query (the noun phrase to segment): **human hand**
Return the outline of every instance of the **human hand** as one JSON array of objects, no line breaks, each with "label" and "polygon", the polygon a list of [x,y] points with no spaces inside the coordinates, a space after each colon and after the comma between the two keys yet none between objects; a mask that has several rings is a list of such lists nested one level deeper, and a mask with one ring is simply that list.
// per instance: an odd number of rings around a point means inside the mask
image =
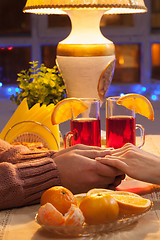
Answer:
[{"label": "human hand", "polygon": [[69,152],[73,150],[74,150],[78,149],[76,150],[88,151],[92,151],[93,153],[95,152],[96,154],[101,153],[103,152],[105,157],[107,154],[111,154],[111,150],[113,150],[113,148],[104,148],[96,146],[90,146],[82,144],[77,144],[75,145],[74,145],[70,147],[63,149],[57,152],[56,153],[56,157],[58,154],[58,156],[65,153]]},{"label": "human hand", "polygon": [[160,184],[160,158],[157,156],[153,154],[147,152],[130,143],[126,143],[122,148],[112,150],[112,153],[109,155],[107,155],[103,158],[96,158],[97,161],[107,165],[110,166],[120,169],[121,171],[125,173],[129,176],[138,180],[158,184]]},{"label": "human hand", "polygon": [[119,170],[115,169],[114,167],[108,166],[97,161],[95,161],[96,156],[101,158],[109,154],[111,150],[109,149],[105,149],[97,147],[93,147],[79,144],[72,147],[63,150],[59,152],[54,155],[54,160],[57,166],[60,176],[62,185],[70,189],[74,193],[86,192],[92,188],[104,188],[116,186],[121,182],[121,178],[117,176],[124,174]]}]

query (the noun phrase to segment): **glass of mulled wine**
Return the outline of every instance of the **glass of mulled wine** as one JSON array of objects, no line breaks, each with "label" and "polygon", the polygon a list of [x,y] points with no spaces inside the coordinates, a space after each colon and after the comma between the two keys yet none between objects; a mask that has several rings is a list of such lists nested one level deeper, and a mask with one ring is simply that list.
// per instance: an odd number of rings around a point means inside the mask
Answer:
[{"label": "glass of mulled wine", "polygon": [[135,114],[134,110],[127,109],[127,108],[116,102],[119,100],[119,97],[110,97],[106,99],[106,146],[108,147],[112,147],[116,149],[122,147],[124,144],[129,143],[136,145],[136,129],[139,129],[140,131],[141,140],[139,145],[137,146],[141,148],[144,144],[145,140],[145,131],[142,125],[138,124],[135,123]]},{"label": "glass of mulled wine", "polygon": [[70,127],[71,131],[66,135],[65,140],[65,147],[70,146],[78,144],[83,144],[93,146],[101,146],[101,136],[100,117],[100,104],[99,100],[90,98],[80,98],[81,101],[87,106],[85,112],[83,112],[74,118],[70,120]]}]

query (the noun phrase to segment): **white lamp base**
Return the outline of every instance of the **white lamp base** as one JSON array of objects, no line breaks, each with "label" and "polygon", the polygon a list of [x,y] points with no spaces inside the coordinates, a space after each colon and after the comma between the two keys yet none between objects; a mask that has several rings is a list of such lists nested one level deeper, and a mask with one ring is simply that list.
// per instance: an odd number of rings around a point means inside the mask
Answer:
[{"label": "white lamp base", "polygon": [[[67,91],[67,97],[77,97],[81,98],[83,97],[96,98],[100,98],[99,95],[98,89],[99,80],[102,74],[102,73],[110,61],[114,60],[116,56],[112,55],[110,56],[101,56],[81,57],[61,56],[57,56],[57,62],[60,70],[63,76]],[[112,75],[112,71],[110,74]]]},{"label": "white lamp base", "polygon": [[[99,85],[103,89],[103,84],[99,84],[100,78],[105,84],[105,88],[107,91],[107,84],[112,80],[112,76],[114,71],[114,66],[110,67],[109,73],[105,74],[105,78],[109,78],[106,81],[102,75],[105,73],[105,69],[110,62],[115,59],[115,48],[113,43],[102,35],[99,26],[101,17],[106,10],[88,9],[78,9],[76,10],[70,10],[66,11],[69,16],[71,20],[72,26],[71,32],[68,37],[59,43],[57,49],[57,63],[66,85],[67,95],[69,97],[80,97],[99,98],[102,100],[97,89]],[[111,64],[114,65],[114,60]]]}]

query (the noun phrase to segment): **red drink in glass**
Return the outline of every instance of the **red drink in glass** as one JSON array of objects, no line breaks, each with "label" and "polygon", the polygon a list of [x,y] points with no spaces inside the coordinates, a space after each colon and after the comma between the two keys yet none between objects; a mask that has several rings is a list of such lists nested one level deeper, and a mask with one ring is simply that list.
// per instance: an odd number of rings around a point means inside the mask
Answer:
[{"label": "red drink in glass", "polygon": [[135,145],[135,118],[134,118],[130,116],[113,116],[106,119],[106,137],[107,147],[119,148],[123,146],[126,143],[131,143]]},{"label": "red drink in glass", "polygon": [[78,119],[71,120],[71,130],[73,133],[73,135],[71,139],[71,145],[79,144],[83,144],[93,146],[101,146],[101,142],[100,127],[100,120],[95,118],[76,118]]}]

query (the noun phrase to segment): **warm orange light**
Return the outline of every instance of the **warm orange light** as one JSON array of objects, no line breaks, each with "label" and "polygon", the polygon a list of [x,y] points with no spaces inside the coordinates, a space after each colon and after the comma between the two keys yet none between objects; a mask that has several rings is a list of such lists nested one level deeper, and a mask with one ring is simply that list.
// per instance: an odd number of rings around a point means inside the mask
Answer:
[{"label": "warm orange light", "polygon": [[118,61],[120,65],[123,65],[124,63],[124,57],[123,56],[119,56],[119,60]]},{"label": "warm orange light", "polygon": [[[103,84],[107,83],[103,90],[106,92],[102,95],[105,95],[109,87],[114,71],[114,67],[111,67],[110,76],[106,74],[106,67],[108,67],[110,62],[115,62],[115,49],[114,44],[103,35],[100,30],[100,20],[104,14],[114,14],[146,12],[147,10],[143,0],[27,0],[26,4],[23,10],[25,12],[40,14],[56,14],[54,13],[62,14],[66,13],[70,17],[72,28],[70,33],[67,38],[62,41],[58,45],[56,62],[65,82],[67,93],[67,97],[82,97],[99,98],[97,87],[100,79],[103,79]],[[123,64],[125,60],[121,59],[119,63]]]},{"label": "warm orange light", "polygon": [[154,66],[159,66],[160,62],[160,44],[152,44],[152,62]]},{"label": "warm orange light", "polygon": [[129,13],[146,12],[147,10],[143,0],[91,0],[75,0],[77,1],[69,0],[27,0],[26,4],[24,8],[24,12],[27,12],[41,14],[53,14],[57,13],[57,12],[61,14],[64,13],[63,10],[84,9],[94,9],[105,10],[107,15],[108,14],[112,14]]}]

